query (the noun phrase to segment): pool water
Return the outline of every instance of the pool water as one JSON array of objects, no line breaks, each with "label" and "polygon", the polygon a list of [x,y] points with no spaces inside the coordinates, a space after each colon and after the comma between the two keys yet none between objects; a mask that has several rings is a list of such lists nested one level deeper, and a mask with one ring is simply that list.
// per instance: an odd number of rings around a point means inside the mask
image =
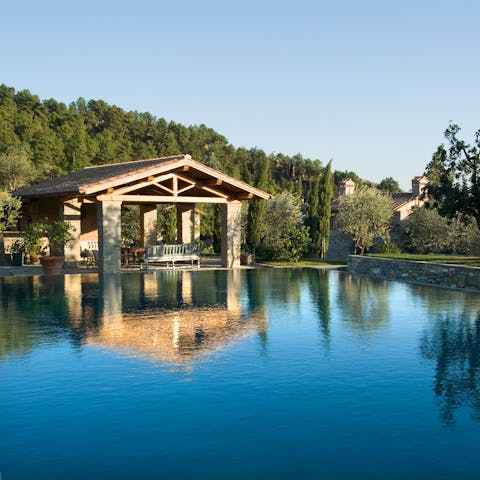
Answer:
[{"label": "pool water", "polygon": [[76,275],[49,277],[0,278],[0,470],[2,480],[43,478],[188,479],[330,479],[477,478],[480,467],[480,294],[358,278],[342,272],[307,269],[270,269],[231,271],[165,271],[118,276]]}]

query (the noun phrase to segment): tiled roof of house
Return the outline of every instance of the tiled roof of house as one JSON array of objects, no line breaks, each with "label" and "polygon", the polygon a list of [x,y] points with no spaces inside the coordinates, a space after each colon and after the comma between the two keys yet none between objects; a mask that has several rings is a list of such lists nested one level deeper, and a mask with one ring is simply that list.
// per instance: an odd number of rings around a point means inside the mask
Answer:
[{"label": "tiled roof of house", "polygon": [[404,193],[395,193],[391,195],[391,197],[393,201],[393,208],[394,212],[396,210],[407,202],[415,200],[416,198],[411,192],[408,192]]},{"label": "tiled roof of house", "polygon": [[[416,199],[416,198],[410,191],[405,193],[395,193],[391,195],[393,203],[393,211],[395,211],[403,205],[407,203]],[[331,202],[331,209],[333,212],[337,212],[339,208],[339,197]]]}]

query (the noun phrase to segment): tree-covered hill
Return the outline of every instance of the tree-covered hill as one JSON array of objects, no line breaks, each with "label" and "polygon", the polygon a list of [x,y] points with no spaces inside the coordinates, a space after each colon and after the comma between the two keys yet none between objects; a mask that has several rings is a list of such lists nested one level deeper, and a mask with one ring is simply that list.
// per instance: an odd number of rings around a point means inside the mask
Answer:
[{"label": "tree-covered hill", "polygon": [[[312,181],[317,179],[323,170],[321,162],[316,159],[305,159],[301,155],[267,154],[259,149],[236,148],[222,135],[204,125],[185,126],[150,114],[124,110],[101,100],[87,100],[80,98],[68,105],[53,99],[42,100],[27,90],[18,91],[6,85],[0,85],[0,157],[4,172],[12,172],[1,176],[13,178],[16,187],[23,183],[30,183],[79,170],[86,166],[187,153],[197,160],[255,185],[259,182],[256,173],[262,164],[267,164],[269,173],[267,182],[262,181],[263,187],[273,193],[282,190],[298,193],[304,198]],[[336,184],[342,177],[356,175],[352,172],[335,172]],[[0,188],[7,188],[4,183]]]},{"label": "tree-covered hill", "polygon": [[150,114],[124,110],[101,100],[86,100],[81,98],[67,105],[54,99],[42,100],[27,90],[19,91],[5,85],[0,85],[0,155],[9,153],[26,157],[33,165],[25,181],[29,183],[79,170],[86,166],[188,153],[196,160],[248,181],[255,182],[254,170],[259,161],[270,162],[271,177],[269,189],[300,190],[302,182],[318,176],[322,169],[319,160],[303,159],[301,155],[290,157],[282,154],[268,155],[258,149],[234,148],[223,135],[204,125],[186,126]]}]

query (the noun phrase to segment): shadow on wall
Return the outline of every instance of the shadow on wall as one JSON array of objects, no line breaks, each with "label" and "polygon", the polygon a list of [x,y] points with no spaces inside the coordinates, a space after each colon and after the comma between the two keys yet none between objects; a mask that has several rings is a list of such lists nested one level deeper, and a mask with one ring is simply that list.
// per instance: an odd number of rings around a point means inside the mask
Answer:
[{"label": "shadow on wall", "polygon": [[327,260],[347,260],[348,255],[352,255],[354,251],[353,241],[351,235],[343,233],[338,230],[331,230],[329,238],[329,247],[327,251],[326,256]]}]

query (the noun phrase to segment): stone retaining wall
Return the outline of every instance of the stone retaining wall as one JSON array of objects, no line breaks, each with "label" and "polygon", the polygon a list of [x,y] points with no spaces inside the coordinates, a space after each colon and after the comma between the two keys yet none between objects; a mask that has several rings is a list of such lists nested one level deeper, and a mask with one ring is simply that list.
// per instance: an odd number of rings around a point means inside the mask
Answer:
[{"label": "stone retaining wall", "polygon": [[480,268],[425,262],[418,262],[403,260],[369,257],[352,255],[348,257],[348,263],[347,268],[350,273],[361,275],[366,275],[375,278],[390,280],[395,280],[453,288],[480,291]]}]

